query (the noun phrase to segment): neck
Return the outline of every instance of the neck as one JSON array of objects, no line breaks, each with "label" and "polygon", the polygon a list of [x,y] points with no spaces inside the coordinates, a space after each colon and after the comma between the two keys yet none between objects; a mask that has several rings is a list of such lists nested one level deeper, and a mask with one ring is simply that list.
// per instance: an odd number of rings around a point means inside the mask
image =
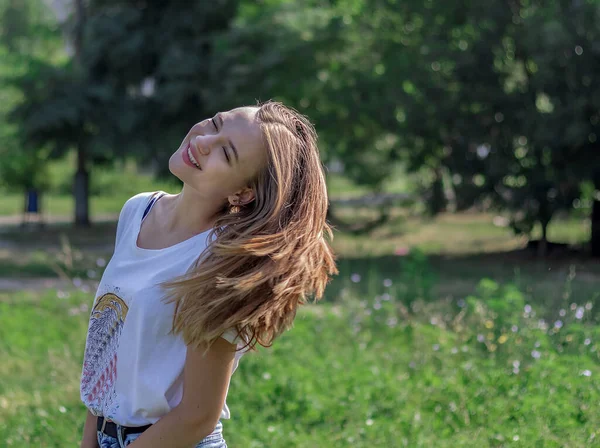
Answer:
[{"label": "neck", "polygon": [[213,201],[184,186],[179,194],[175,195],[169,205],[167,223],[167,228],[171,231],[193,234],[199,234],[211,228],[218,216],[223,204],[223,201]]}]

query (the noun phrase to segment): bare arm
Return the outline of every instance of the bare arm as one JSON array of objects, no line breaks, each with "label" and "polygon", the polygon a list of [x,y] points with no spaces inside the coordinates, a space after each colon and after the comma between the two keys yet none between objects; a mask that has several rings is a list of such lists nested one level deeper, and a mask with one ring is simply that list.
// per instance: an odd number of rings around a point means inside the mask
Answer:
[{"label": "bare arm", "polygon": [[99,448],[97,436],[97,417],[95,416],[88,410],[87,412],[86,419],[84,426],[83,435],[82,441],[79,448]]},{"label": "bare arm", "polygon": [[201,350],[193,350],[188,346],[184,370],[184,386],[182,402],[149,428],[128,447],[134,448],[161,448],[167,446],[174,448],[188,448],[195,445],[211,433],[217,424],[224,404],[232,370],[236,346],[220,337],[211,347],[204,357]]}]

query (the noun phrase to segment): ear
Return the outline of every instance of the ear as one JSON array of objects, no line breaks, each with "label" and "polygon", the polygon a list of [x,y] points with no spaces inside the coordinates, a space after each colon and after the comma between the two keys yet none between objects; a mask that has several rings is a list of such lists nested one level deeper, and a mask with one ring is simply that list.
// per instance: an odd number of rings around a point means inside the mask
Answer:
[{"label": "ear", "polygon": [[244,187],[244,188],[235,193],[235,194],[228,197],[228,201],[233,205],[245,205],[251,202],[255,199],[255,195],[253,189],[250,187]]}]

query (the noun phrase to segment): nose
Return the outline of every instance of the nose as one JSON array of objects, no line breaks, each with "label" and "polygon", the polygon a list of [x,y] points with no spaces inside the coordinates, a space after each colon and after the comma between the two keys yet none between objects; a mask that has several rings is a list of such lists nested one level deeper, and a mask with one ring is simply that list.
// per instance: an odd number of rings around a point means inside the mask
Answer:
[{"label": "nose", "polygon": [[207,145],[204,145],[202,141],[202,137],[201,136],[197,136],[192,139],[192,143],[193,145],[201,155],[207,155],[211,152]]}]

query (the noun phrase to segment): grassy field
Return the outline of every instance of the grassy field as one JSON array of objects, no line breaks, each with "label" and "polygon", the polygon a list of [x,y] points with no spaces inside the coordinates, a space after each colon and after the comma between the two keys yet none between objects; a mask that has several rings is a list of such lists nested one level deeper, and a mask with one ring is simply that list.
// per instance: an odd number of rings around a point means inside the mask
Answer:
[{"label": "grassy field", "polygon": [[[576,308],[567,306],[559,324],[541,319],[534,298],[521,293],[516,287],[484,280],[476,293],[463,299],[426,301],[403,296],[393,284],[381,285],[380,294],[373,297],[355,296],[350,289],[320,305],[307,306],[299,315],[293,329],[280,338],[273,348],[246,355],[232,381],[228,399],[233,419],[225,423],[225,433],[230,447],[393,447],[510,446],[571,447],[594,446],[600,434],[600,379],[597,315],[591,302],[578,301]],[[80,291],[0,294],[0,389],[0,438],[7,447],[39,446],[48,447],[77,446],[85,412],[78,393],[82,354],[91,298]]]},{"label": "grassy field", "polygon": [[[334,244],[341,273],[330,284],[323,303],[306,306],[298,315],[294,328],[279,339],[273,347],[245,356],[234,376],[228,399],[233,419],[224,422],[226,438],[230,447],[506,447],[567,447],[600,446],[600,381],[599,350],[600,264],[578,253],[556,253],[541,261],[525,249],[525,240],[513,236],[492,214],[443,215],[427,221],[397,209],[392,222],[368,235],[358,236],[336,232]],[[0,278],[20,279],[25,289],[30,278],[41,277],[63,278],[69,282],[58,290],[0,292],[0,429],[0,447],[51,447],[78,446],[85,413],[78,391],[85,337],[94,288],[113,249],[115,222],[102,222],[85,231],[58,224],[30,233],[6,226],[0,233]],[[550,240],[578,245],[589,239],[589,224],[583,220],[555,220],[550,229]],[[369,210],[339,210],[358,219],[369,217]]]}]

